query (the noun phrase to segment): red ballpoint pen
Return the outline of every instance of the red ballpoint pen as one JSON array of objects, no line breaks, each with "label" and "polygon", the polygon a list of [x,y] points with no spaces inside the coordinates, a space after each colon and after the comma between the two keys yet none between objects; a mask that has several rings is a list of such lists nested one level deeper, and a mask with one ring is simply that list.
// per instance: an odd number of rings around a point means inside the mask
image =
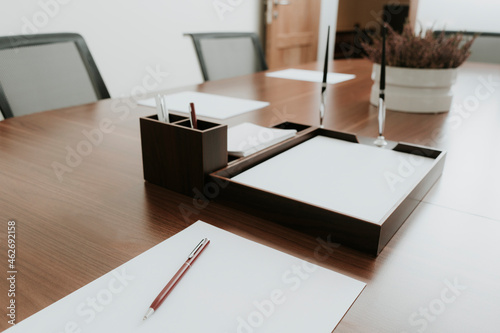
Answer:
[{"label": "red ballpoint pen", "polygon": [[197,119],[196,114],[194,103],[190,103],[190,110],[191,120],[192,128],[197,129],[198,129],[197,123]]},{"label": "red ballpoint pen", "polygon": [[167,284],[160,293],[155,299],[150,306],[148,310],[143,318],[145,320],[152,315],[163,302],[188,269],[190,268],[193,263],[210,242],[209,238],[204,238],[194,249],[190,254],[185,262]]}]

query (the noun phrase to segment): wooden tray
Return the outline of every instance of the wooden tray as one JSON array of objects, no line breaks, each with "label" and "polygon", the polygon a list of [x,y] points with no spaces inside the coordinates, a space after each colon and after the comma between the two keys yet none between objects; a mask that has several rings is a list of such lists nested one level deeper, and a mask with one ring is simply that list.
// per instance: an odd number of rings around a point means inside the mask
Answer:
[{"label": "wooden tray", "polygon": [[[250,156],[233,161],[226,167],[210,174],[217,182],[227,184],[216,199],[238,208],[317,237],[329,237],[334,241],[377,256],[442,173],[445,157],[445,152],[430,148],[403,143],[390,142],[386,148],[374,147],[372,138],[358,138],[351,134],[285,122],[278,127],[299,129],[295,137]],[[391,191],[395,188],[395,193],[390,193],[383,187],[388,187]],[[398,160],[399,165],[392,165]]]}]

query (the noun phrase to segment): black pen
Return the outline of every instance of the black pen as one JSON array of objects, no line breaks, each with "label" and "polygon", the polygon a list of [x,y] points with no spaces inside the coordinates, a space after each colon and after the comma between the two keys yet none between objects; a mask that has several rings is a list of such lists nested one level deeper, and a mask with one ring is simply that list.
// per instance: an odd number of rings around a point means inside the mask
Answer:
[{"label": "black pen", "polygon": [[330,26],[328,26],[327,38],[326,49],[324,64],[323,77],[321,89],[321,94],[320,115],[320,127],[323,127],[323,122],[325,111],[325,94],[327,86],[328,61],[329,45]]},{"label": "black pen", "polygon": [[381,66],[380,73],[379,92],[378,115],[379,135],[374,142],[374,144],[380,147],[387,145],[387,141],[383,135],[386,114],[385,97],[385,86],[386,54],[386,40],[387,28],[385,24],[382,27],[382,43]]}]

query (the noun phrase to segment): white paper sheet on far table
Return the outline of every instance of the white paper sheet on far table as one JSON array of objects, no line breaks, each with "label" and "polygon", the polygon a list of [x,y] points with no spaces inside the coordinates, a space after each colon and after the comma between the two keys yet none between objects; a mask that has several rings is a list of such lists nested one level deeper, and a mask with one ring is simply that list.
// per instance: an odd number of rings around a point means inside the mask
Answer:
[{"label": "white paper sheet on far table", "polygon": [[[197,115],[217,119],[224,119],[232,117],[268,106],[268,102],[245,99],[229,97],[205,93],[187,91],[176,93],[166,95],[167,107],[170,111],[175,111],[185,113],[189,113],[189,103],[194,103],[196,112]],[[155,99],[153,98],[138,101],[138,104],[152,107],[156,107]]]},{"label": "white paper sheet on far table", "polygon": [[[364,288],[364,283],[240,237],[199,221],[191,226],[121,266],[7,330],[8,333],[43,332],[90,332],[95,333],[126,332],[241,332],[330,333],[335,327]],[[211,242],[163,303],[151,317],[144,321],[142,319],[151,302],[184,262],[191,251],[203,237],[208,237]]]},{"label": "white paper sheet on far table", "polygon": [[[320,83],[323,79],[323,72],[319,71],[296,69],[286,69],[278,71],[266,73],[266,76],[271,77],[287,79],[307,81]],[[333,84],[338,83],[350,80],[355,78],[355,75],[351,74],[335,73],[327,73],[327,84]]]}]

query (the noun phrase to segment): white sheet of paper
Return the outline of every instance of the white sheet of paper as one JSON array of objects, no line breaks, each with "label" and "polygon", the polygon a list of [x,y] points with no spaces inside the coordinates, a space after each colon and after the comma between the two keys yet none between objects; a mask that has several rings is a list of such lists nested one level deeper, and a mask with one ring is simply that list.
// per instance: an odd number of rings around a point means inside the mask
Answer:
[{"label": "white sheet of paper", "polygon": [[[175,332],[249,332],[328,333],[332,331],[364,288],[364,283],[240,237],[199,221],[191,226],[149,250],[9,329],[8,333],[23,332],[90,332],[94,333],[107,332]],[[204,236],[212,240],[163,303],[151,317],[143,322],[142,318],[153,300],[184,262],[188,255]]]},{"label": "white sheet of paper", "polygon": [[398,202],[404,198],[432,167],[434,159],[345,141],[321,136],[317,136],[231,178],[235,181],[324,208],[356,217],[375,223],[380,224],[383,217],[393,209]]},{"label": "white sheet of paper", "polygon": [[245,122],[240,124],[233,126],[228,129],[228,153],[237,156],[247,156],[261,150],[292,137],[298,132],[293,129],[283,129],[263,127],[252,123]]},{"label": "white sheet of paper", "polygon": [[[223,96],[198,92],[187,91],[166,95],[167,108],[171,111],[175,111],[185,113],[189,113],[189,103],[194,103],[197,116],[203,116],[218,119],[224,119],[236,116],[241,114],[268,106],[268,102],[259,101],[237,98]],[[138,104],[152,107],[156,107],[155,99],[153,98],[138,101]]]},{"label": "white sheet of paper", "polygon": [[[267,73],[266,72],[266,76],[271,77],[287,79],[300,80],[304,81],[317,82],[321,83],[323,80],[323,72],[319,71],[306,70],[298,69],[286,69],[283,70]],[[327,84],[333,84],[338,83],[350,80],[355,78],[355,75],[351,74],[335,73],[327,73]]]}]

